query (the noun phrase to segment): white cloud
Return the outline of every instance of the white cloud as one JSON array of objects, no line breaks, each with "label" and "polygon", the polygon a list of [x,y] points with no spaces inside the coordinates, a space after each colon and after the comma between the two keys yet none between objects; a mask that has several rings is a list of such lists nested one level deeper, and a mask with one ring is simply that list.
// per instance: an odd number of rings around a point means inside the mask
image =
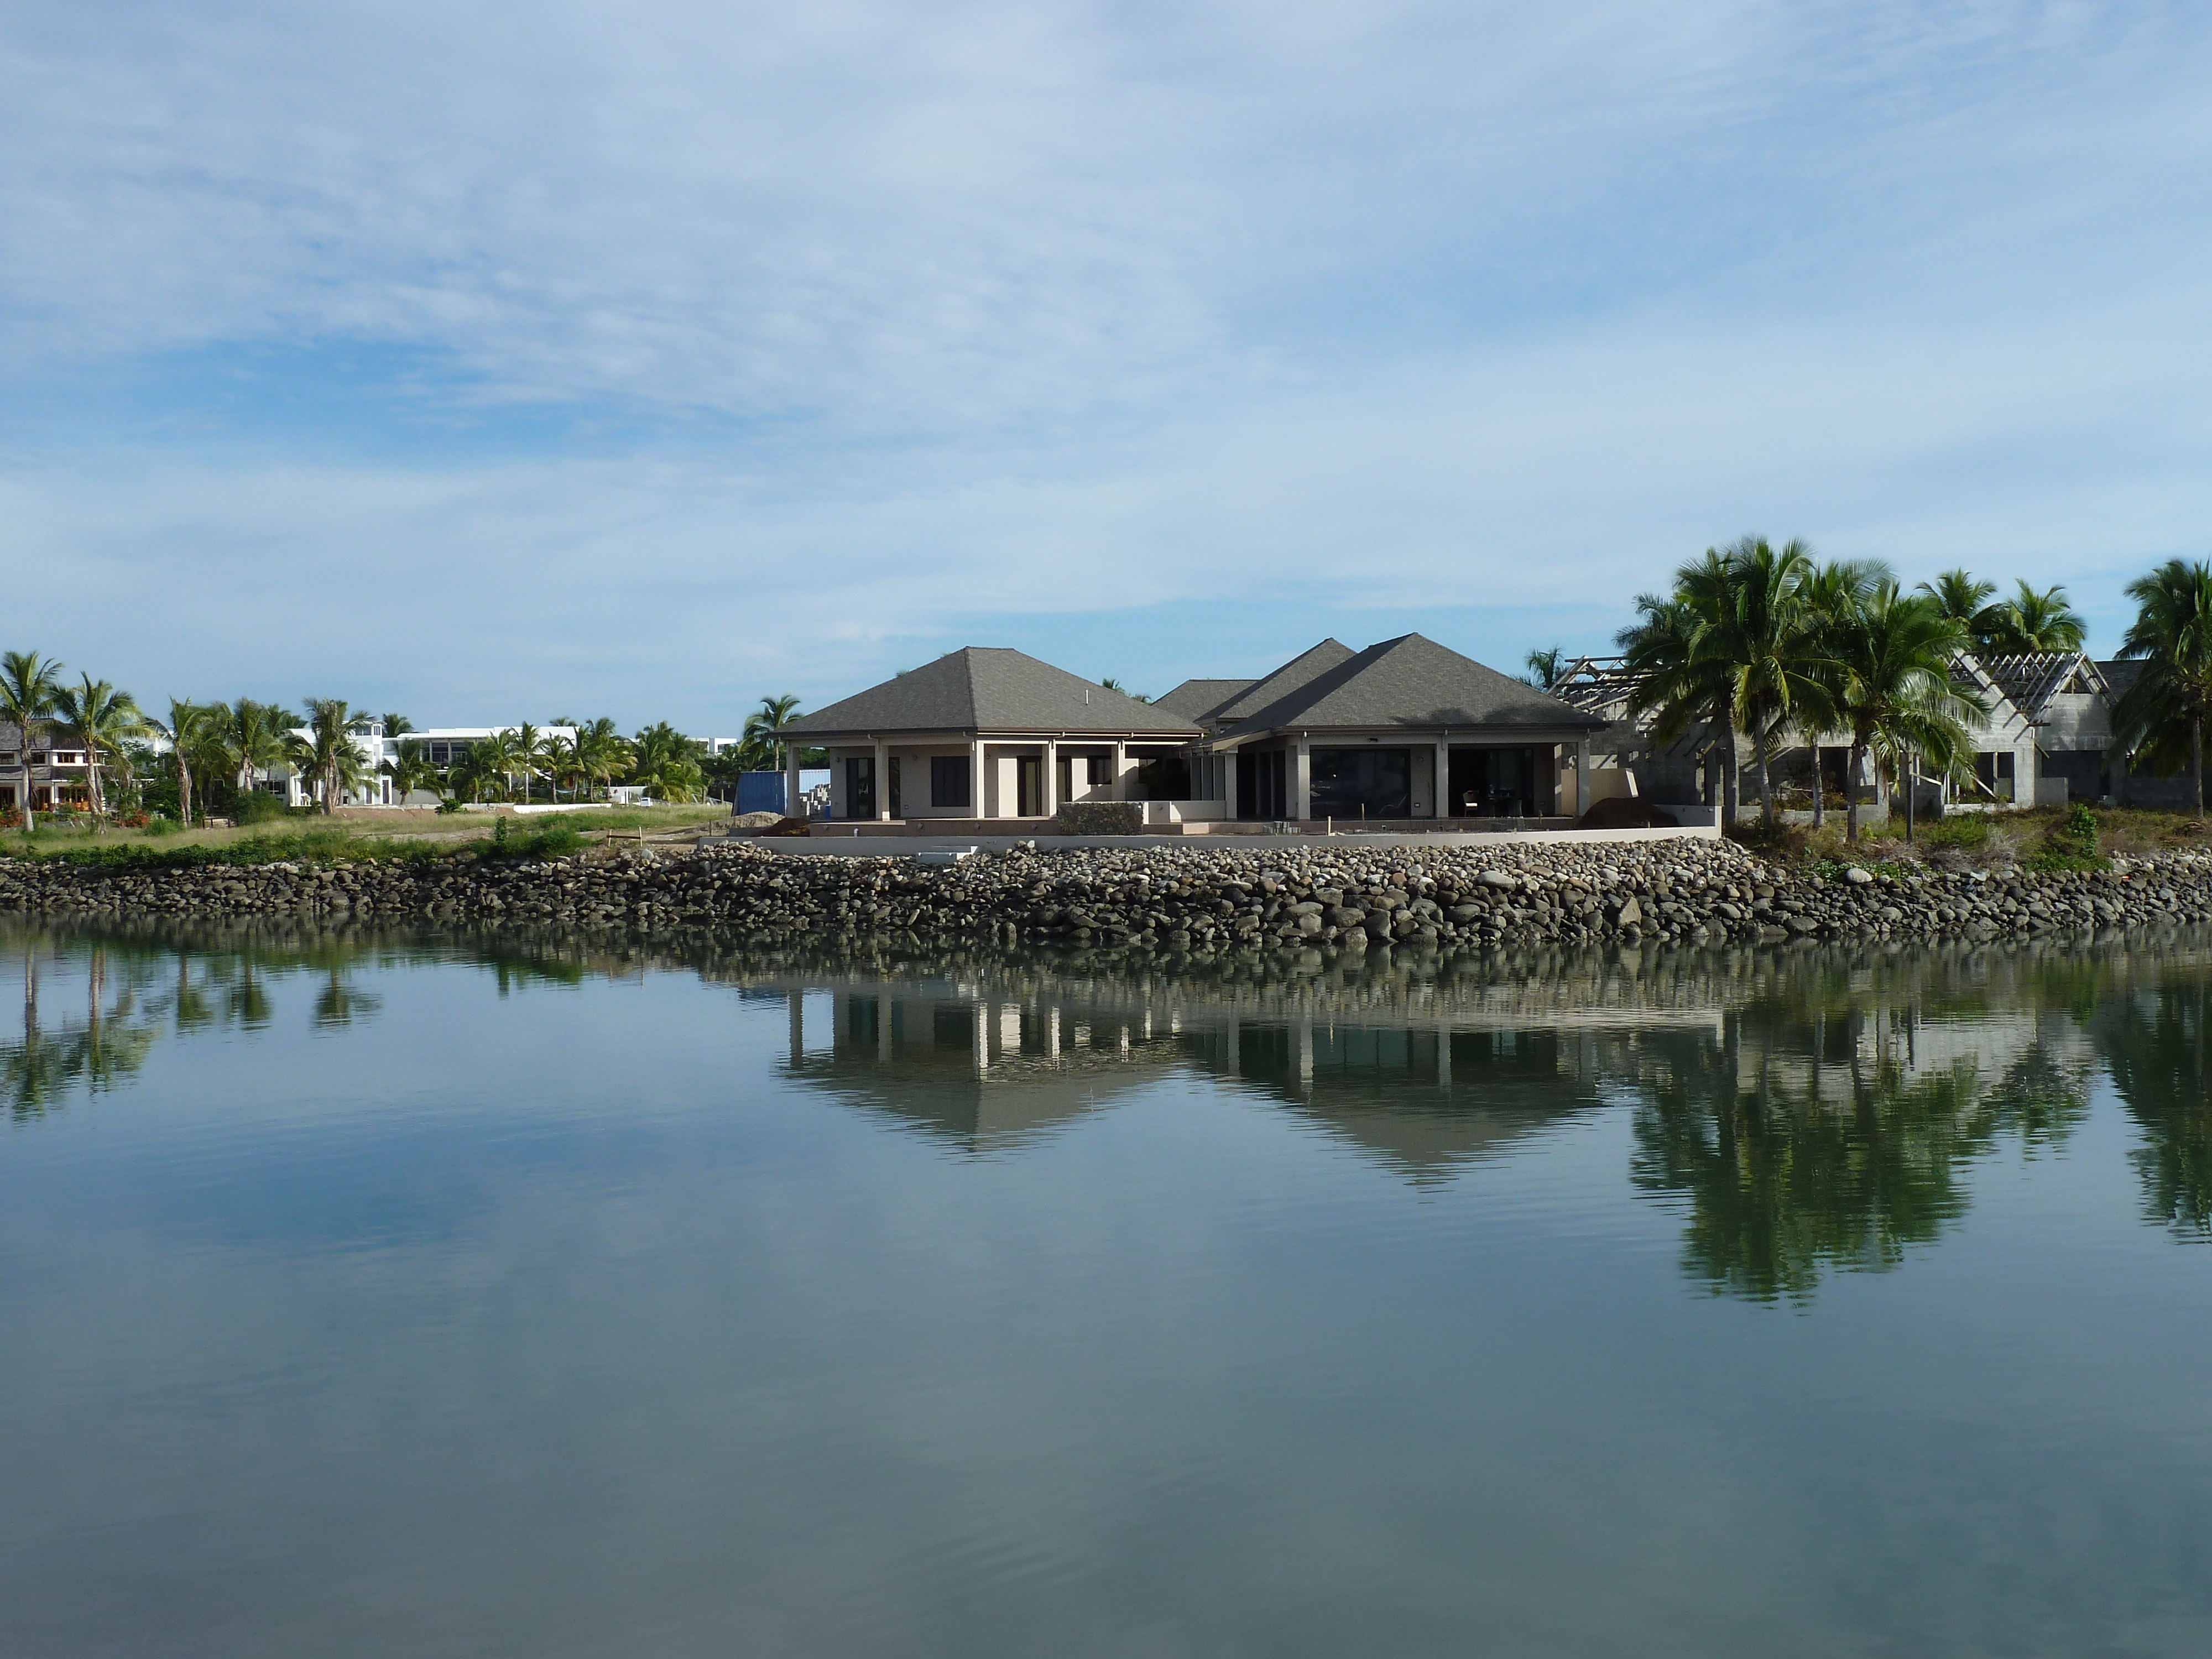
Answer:
[{"label": "white cloud", "polygon": [[[1354,607],[1412,618],[1440,604],[1588,620],[1710,541],[1756,527],[1926,569],[1957,559],[2074,584],[2100,610],[2148,558],[2200,549],[2203,431],[2207,23],[2173,10],[2046,6],[1882,7],[892,5],[799,8],[395,6],[21,9],[0,26],[0,339],[22,408],[76,410],[7,426],[0,571],[52,644],[152,690],[257,673],[274,690],[340,682],[423,707],[510,696],[708,720],[771,681],[823,696],[1000,616],[1213,605],[1233,655],[1239,601],[1305,607],[1318,633]],[[337,345],[405,353],[405,395],[367,387],[334,422],[295,417],[276,379],[258,422],[133,380],[173,353],[216,375],[230,353],[288,348],[301,375]]]}]

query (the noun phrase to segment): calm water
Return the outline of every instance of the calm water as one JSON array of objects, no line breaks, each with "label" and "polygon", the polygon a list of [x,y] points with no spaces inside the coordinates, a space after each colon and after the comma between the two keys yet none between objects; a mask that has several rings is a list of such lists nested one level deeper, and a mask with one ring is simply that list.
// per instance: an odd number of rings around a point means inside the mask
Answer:
[{"label": "calm water", "polygon": [[2053,1655],[2212,1653],[2212,1105],[2207,1105],[2212,942],[2184,937],[2137,952],[1680,957],[1635,975],[1589,960],[1528,957],[1486,975],[1391,969],[1346,981],[1136,979],[1042,963],[911,960],[833,970],[738,955],[672,963],[562,946],[117,938],[0,933],[4,1076],[13,1119],[0,1133],[0,1651],[11,1655]]}]

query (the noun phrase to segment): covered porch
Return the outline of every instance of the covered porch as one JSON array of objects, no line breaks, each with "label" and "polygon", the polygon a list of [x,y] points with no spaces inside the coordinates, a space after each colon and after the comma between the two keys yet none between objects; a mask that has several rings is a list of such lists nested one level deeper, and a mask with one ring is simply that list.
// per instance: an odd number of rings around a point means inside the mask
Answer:
[{"label": "covered porch", "polygon": [[[943,732],[829,741],[831,820],[907,824],[1052,820],[1064,805],[1127,801],[1172,803],[1182,819],[1218,815],[1218,804],[1193,796],[1191,760],[1187,744],[1015,733]],[[803,812],[795,745],[786,775],[787,810],[795,817]]]},{"label": "covered porch", "polygon": [[1370,823],[1477,819],[1526,821],[1579,818],[1598,797],[1587,732],[1439,732],[1413,738],[1401,732],[1314,733],[1218,743],[1194,762],[1200,771],[1219,775],[1224,817],[1233,821]]}]

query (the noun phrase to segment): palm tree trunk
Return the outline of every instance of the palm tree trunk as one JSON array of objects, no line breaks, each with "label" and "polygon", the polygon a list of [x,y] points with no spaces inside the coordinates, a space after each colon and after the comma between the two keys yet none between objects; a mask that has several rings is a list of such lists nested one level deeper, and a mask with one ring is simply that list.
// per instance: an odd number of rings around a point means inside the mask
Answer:
[{"label": "palm tree trunk", "polygon": [[1762,723],[1754,734],[1755,759],[1760,800],[1762,828],[1771,833],[1776,825],[1771,793],[1771,769],[1769,750],[1769,729]]},{"label": "palm tree trunk", "polygon": [[1905,799],[1905,838],[1907,844],[1911,844],[1915,838],[1917,801],[1917,767],[1911,752],[1906,750],[1902,756],[1901,771]]},{"label": "palm tree trunk", "polygon": [[1825,826],[1825,799],[1820,749],[1816,737],[1811,747],[1812,764],[1812,791],[1814,828],[1817,830]]},{"label": "palm tree trunk", "polygon": [[1847,828],[1846,832],[1847,842],[1855,843],[1859,836],[1859,805],[1856,781],[1861,769],[1863,745],[1855,736],[1849,750],[1845,782]]},{"label": "palm tree trunk", "polygon": [[1724,827],[1735,827],[1740,811],[1740,781],[1736,733],[1734,721],[1735,706],[1732,697],[1723,699],[1719,706],[1723,773],[1722,817]]},{"label": "palm tree trunk", "polygon": [[2203,721],[2201,716],[2191,723],[2191,766],[2195,799],[2195,817],[2201,821],[2206,817],[2205,799],[2203,782]]}]

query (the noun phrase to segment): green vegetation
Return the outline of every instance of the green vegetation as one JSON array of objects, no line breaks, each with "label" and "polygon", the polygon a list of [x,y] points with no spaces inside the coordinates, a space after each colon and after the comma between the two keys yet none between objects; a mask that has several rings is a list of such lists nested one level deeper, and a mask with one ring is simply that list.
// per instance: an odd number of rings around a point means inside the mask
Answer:
[{"label": "green vegetation", "polygon": [[2099,828],[2095,813],[2086,803],[2074,803],[2064,815],[2045,830],[2041,845],[2027,860],[2030,867],[2048,872],[2102,869],[2109,864],[2099,849]]},{"label": "green vegetation", "polygon": [[2138,615],[2123,641],[2120,656],[2143,659],[2142,672],[2118,700],[2112,714],[2115,741],[2154,772],[2171,776],[2185,762],[2192,780],[2196,817],[2204,819],[2203,739],[2207,718],[2212,718],[2212,565],[2174,560],[2130,584],[2126,593],[2138,604]]},{"label": "green vegetation", "polygon": [[[1779,843],[1770,762],[1772,749],[1790,730],[1846,728],[1851,733],[1850,777],[1871,757],[1886,777],[1904,776],[1923,761],[1954,772],[1972,763],[1964,717],[1979,706],[1951,686],[1948,665],[1966,636],[1933,599],[1902,597],[1886,568],[1872,563],[1816,563],[1801,541],[1776,549],[1762,539],[1749,538],[1680,568],[1671,592],[1638,597],[1638,621],[1619,635],[1629,670],[1639,678],[1634,709],[1656,715],[1652,735],[1662,744],[1678,740],[1694,726],[1751,737],[1755,754],[1764,840]],[[1723,774],[1723,822],[1735,829],[1740,801],[1735,743],[1717,744]],[[1849,800],[1847,839],[1858,834],[1856,789]],[[1825,800],[1815,796],[1816,821],[1825,823]]]},{"label": "green vegetation", "polygon": [[[745,722],[745,740],[720,757],[664,720],[624,738],[611,718],[519,724],[465,744],[441,767],[400,713],[373,716],[341,698],[307,698],[305,713],[246,696],[229,702],[171,699],[166,721],[147,717],[129,694],[87,674],[76,687],[64,684],[61,663],[30,652],[0,653],[0,720],[14,724],[26,738],[13,763],[14,795],[36,810],[13,813],[8,823],[28,834],[87,813],[96,829],[137,828],[166,817],[182,825],[265,823],[294,812],[280,799],[297,779],[325,818],[388,779],[398,802],[427,792],[450,812],[462,802],[578,805],[610,796],[616,782],[634,780],[656,805],[702,802],[715,782],[731,797],[738,771],[781,769],[786,753],[780,734],[800,712],[796,696],[765,698]],[[85,763],[33,759],[57,745]],[[801,758],[823,764],[820,750]]]},{"label": "green vegetation", "polygon": [[1952,569],[1920,586],[1920,592],[1932,600],[1947,620],[1955,624],[1978,654],[1986,657],[2082,649],[2087,635],[2086,622],[2072,607],[2062,586],[2037,592],[2024,579],[2018,580],[2013,599],[1993,603],[1996,585],[1974,579],[1965,569]]}]

